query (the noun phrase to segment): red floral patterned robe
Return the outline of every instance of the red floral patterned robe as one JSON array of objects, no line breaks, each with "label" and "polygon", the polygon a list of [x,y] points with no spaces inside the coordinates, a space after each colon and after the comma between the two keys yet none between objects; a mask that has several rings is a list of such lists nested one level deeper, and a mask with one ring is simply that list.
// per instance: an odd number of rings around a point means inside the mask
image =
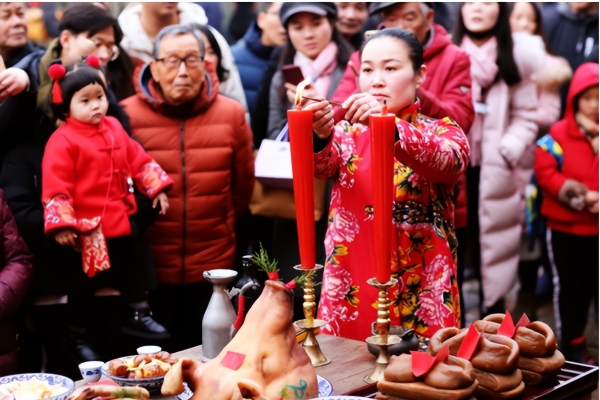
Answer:
[{"label": "red floral patterned robe", "polygon": [[[390,316],[393,324],[415,329],[418,335],[430,337],[440,328],[459,325],[460,317],[459,297],[456,276],[456,240],[453,226],[454,210],[453,196],[455,184],[468,164],[469,150],[467,138],[458,125],[448,118],[441,120],[430,119],[418,113],[420,106],[418,101],[402,112],[396,123],[400,139],[395,146],[395,160],[393,217],[394,235],[390,239],[394,253],[392,275],[400,281],[389,292],[391,301]],[[365,282],[375,276],[374,244],[372,204],[369,127],[359,124],[351,125],[345,120],[334,126],[333,138],[327,148],[315,155],[315,177],[335,179],[331,197],[329,224],[325,240],[326,258],[318,317],[328,322],[321,332],[359,340],[363,340],[371,334],[370,324],[375,321],[377,290]]]}]

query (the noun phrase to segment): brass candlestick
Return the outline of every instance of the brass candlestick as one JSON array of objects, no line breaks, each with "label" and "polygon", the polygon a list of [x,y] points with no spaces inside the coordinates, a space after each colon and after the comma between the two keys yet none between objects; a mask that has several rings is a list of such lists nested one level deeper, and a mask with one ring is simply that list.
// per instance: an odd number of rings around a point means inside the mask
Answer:
[{"label": "brass candlestick", "polygon": [[378,282],[375,278],[371,278],[366,282],[378,289],[377,310],[377,318],[375,326],[378,334],[367,338],[366,342],[379,347],[379,353],[374,367],[370,374],[364,377],[364,382],[371,383],[377,382],[383,375],[383,372],[389,363],[389,355],[388,348],[400,342],[402,339],[396,335],[389,336],[390,323],[389,312],[389,306],[388,289],[397,284],[398,280],[393,278],[388,282],[384,284]]},{"label": "brass candlestick", "polygon": [[302,345],[310,359],[313,366],[316,367],[328,364],[332,361],[328,359],[323,354],[314,332],[328,323],[323,320],[315,319],[314,316],[316,309],[314,282],[314,277],[309,273],[323,268],[323,265],[316,264],[314,268],[310,269],[302,268],[300,265],[294,266],[294,269],[301,271],[305,277],[303,304],[304,320],[295,321],[295,324],[299,329],[306,330],[307,335]]}]

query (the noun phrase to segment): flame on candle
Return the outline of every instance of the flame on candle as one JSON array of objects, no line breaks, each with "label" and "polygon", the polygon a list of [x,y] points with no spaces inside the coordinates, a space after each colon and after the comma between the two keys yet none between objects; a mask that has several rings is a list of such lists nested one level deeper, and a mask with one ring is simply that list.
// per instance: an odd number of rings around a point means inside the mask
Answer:
[{"label": "flame on candle", "polygon": [[383,100],[382,115],[387,115],[388,110],[387,109],[387,103],[385,99]]},{"label": "flame on candle", "polygon": [[300,102],[301,104],[302,95],[303,91],[307,85],[311,83],[311,77],[309,76],[297,85],[297,87],[295,99],[295,103],[298,109],[301,109]]}]

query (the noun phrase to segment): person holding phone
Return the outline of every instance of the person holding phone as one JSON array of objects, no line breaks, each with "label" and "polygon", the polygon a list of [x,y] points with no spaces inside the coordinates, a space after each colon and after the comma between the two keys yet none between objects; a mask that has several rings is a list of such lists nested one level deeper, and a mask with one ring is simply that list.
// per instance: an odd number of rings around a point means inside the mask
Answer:
[{"label": "person holding phone", "polygon": [[288,38],[280,60],[280,70],[274,76],[271,82],[269,104],[268,137],[275,138],[287,122],[287,110],[291,108],[295,100],[296,85],[306,77],[310,76],[314,84],[305,90],[306,96],[311,97],[319,95],[328,99],[332,97],[342,77],[352,49],[337,30],[335,24],[337,17],[337,10],[334,2],[313,2],[297,3],[283,3],[280,12],[280,20],[286,31]]}]

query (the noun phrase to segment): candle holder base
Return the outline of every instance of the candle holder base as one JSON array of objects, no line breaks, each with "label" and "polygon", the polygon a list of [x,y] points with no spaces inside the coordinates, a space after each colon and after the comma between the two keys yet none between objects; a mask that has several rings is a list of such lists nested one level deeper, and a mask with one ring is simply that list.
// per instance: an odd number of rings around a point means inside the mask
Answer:
[{"label": "candle holder base", "polygon": [[380,335],[375,335],[366,339],[366,342],[379,348],[379,354],[373,369],[363,380],[367,383],[372,383],[376,382],[383,377],[383,373],[389,362],[389,347],[399,343],[403,340],[399,337],[394,335],[389,336],[386,343],[383,342]]},{"label": "candle holder base", "polygon": [[326,325],[326,321],[314,318],[312,326],[308,327],[305,319],[294,322],[294,325],[301,330],[306,330],[307,335],[305,339],[302,343],[302,345],[310,359],[313,366],[316,367],[329,364],[331,361],[323,354],[314,332],[318,329]]}]

